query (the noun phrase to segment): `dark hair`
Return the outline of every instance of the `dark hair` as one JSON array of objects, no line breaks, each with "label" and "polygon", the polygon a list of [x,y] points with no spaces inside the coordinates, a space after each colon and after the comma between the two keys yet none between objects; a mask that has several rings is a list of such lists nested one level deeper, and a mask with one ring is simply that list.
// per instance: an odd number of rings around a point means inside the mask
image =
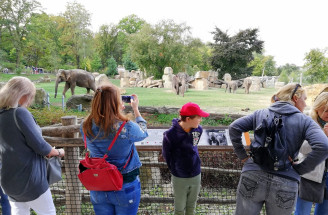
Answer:
[{"label": "dark hair", "polygon": [[103,85],[97,89],[91,104],[91,113],[86,119],[83,125],[83,132],[87,135],[96,136],[92,132],[92,121],[103,130],[106,137],[110,132],[114,124],[117,120],[126,121],[130,119],[121,112],[121,99],[119,90],[116,86],[112,85]]},{"label": "dark hair", "polygon": [[190,119],[194,119],[197,115],[188,116],[184,116],[180,115],[180,117],[181,121],[185,122],[187,117],[192,118]]}]

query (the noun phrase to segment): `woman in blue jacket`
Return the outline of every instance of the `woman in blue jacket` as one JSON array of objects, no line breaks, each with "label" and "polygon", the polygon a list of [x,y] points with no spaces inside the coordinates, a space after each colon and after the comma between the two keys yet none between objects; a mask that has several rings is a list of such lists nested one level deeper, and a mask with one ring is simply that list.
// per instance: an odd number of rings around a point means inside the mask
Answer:
[{"label": "woman in blue jacket", "polygon": [[[232,143],[238,158],[244,162],[242,172],[237,190],[236,215],[240,215],[247,214],[251,215],[259,214],[264,204],[267,215],[290,215],[293,211],[297,197],[298,189],[298,182],[300,179],[300,175],[310,171],[316,166],[327,158],[328,152],[328,139],[319,126],[311,118],[302,113],[306,105],[305,101],[307,97],[304,89],[298,84],[288,84],[280,89],[272,98],[273,103],[269,108],[256,111],[252,114],[238,119],[229,126],[229,132]],[[268,169],[264,166],[253,161],[246,152],[241,140],[242,132],[259,129],[263,120],[273,113],[284,116],[284,128],[286,132],[286,140],[288,147],[288,154],[291,156],[290,161],[292,162],[299,150],[304,140],[307,140],[312,150],[302,163],[294,164],[289,168],[281,170]],[[256,133],[254,139],[260,140],[265,135]]]},{"label": "woman in blue jacket", "polygon": [[90,191],[90,197],[96,215],[130,215],[137,214],[140,201],[141,191],[139,175],[139,170],[141,163],[134,143],[143,140],[148,136],[146,122],[141,116],[138,107],[139,101],[137,95],[132,95],[131,104],[136,119],[136,123],[129,120],[129,118],[122,113],[124,107],[119,90],[115,85],[103,85],[96,90],[92,101],[91,112],[81,125],[81,132],[82,136],[86,135],[87,147],[90,152],[90,157],[102,157],[107,151],[109,145],[123,122],[127,121],[110,151],[106,154],[108,155],[107,161],[117,167],[123,175],[123,188],[119,191]]}]

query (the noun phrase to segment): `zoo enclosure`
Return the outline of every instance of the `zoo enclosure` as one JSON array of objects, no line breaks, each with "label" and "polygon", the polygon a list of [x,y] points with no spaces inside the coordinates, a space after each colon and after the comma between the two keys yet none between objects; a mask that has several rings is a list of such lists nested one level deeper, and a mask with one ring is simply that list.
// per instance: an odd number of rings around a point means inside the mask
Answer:
[{"label": "zoo enclosure", "polygon": [[[62,126],[57,126],[43,127],[42,132],[45,140],[54,146],[65,148],[65,153],[63,169],[63,180],[51,186],[51,189],[58,214],[94,214],[93,211],[89,193],[82,185],[77,177],[79,160],[83,159],[84,155],[84,144],[82,139],[79,135],[80,126],[76,117],[67,116],[62,118]],[[235,204],[236,190],[242,165],[235,155],[231,146],[199,146],[199,152],[202,162],[202,186],[197,205],[197,214],[233,214]],[[173,192],[170,180],[170,173],[161,155],[161,146],[141,145],[137,147],[139,155],[143,165],[140,169],[140,176],[142,191],[141,199],[138,214],[173,214]]]}]

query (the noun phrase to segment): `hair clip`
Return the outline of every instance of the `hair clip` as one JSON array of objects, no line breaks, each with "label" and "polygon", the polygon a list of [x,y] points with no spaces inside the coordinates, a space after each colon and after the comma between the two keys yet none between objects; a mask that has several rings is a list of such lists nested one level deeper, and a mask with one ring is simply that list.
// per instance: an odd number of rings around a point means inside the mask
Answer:
[{"label": "hair clip", "polygon": [[274,100],[275,102],[279,101],[279,99],[275,94],[274,96]]},{"label": "hair clip", "polygon": [[102,91],[102,89],[97,89],[97,91],[101,93]]}]

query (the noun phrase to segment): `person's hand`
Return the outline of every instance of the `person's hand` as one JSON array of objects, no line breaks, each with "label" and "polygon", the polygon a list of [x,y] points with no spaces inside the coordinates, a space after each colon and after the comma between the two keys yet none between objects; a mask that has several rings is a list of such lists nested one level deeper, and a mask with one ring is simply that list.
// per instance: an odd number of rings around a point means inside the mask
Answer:
[{"label": "person's hand", "polygon": [[327,137],[328,135],[328,123],[326,123],[323,129],[323,130]]},{"label": "person's hand", "polygon": [[65,152],[63,148],[57,149],[54,147],[53,147],[49,154],[46,156],[50,158],[51,157],[56,156],[63,157],[65,154]]},{"label": "person's hand", "polygon": [[131,98],[131,105],[132,109],[138,109],[139,102],[138,97],[136,94],[132,94],[133,98]]},{"label": "person's hand", "polygon": [[135,117],[137,117],[141,116],[141,115],[138,108],[139,103],[138,96],[136,94],[132,94],[133,98],[131,98],[131,106],[134,112]]}]

